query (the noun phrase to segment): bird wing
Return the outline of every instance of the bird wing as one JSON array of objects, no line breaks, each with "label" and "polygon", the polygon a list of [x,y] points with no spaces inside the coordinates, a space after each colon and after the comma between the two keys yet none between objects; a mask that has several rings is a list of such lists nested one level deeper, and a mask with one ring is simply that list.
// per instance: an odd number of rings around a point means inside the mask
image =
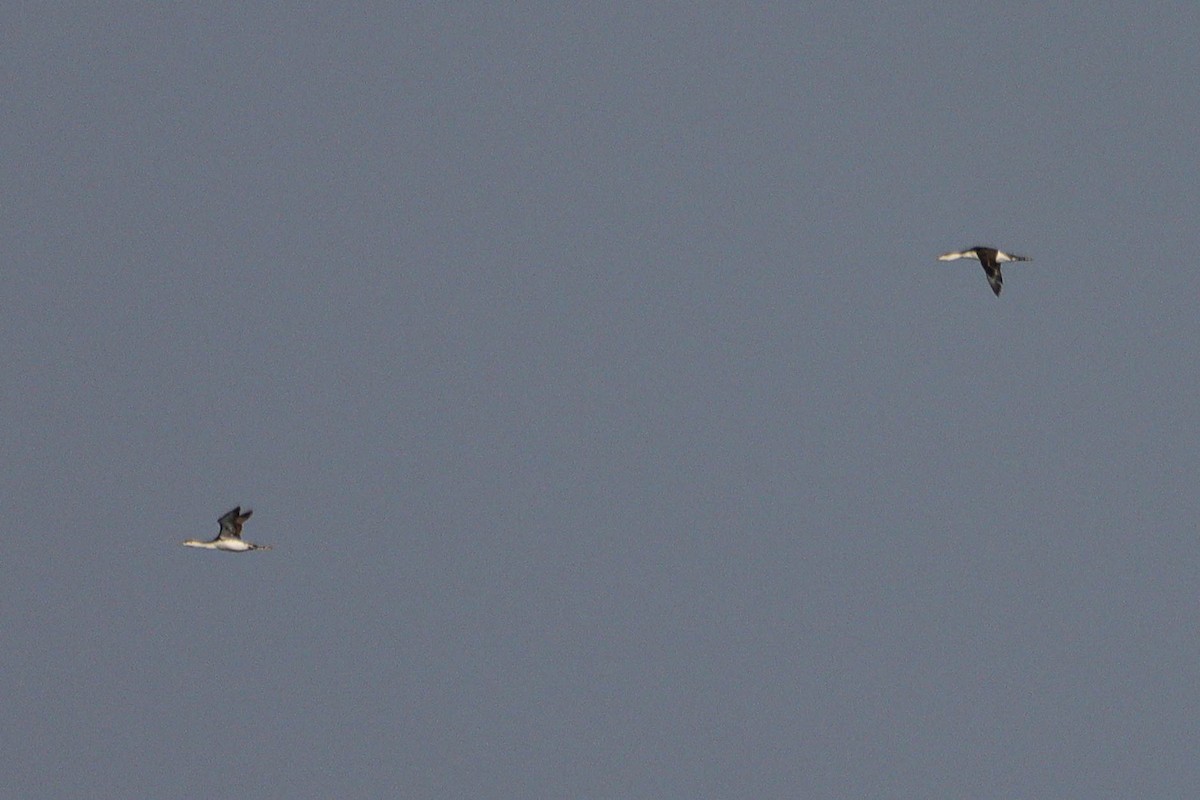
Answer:
[{"label": "bird wing", "polygon": [[990,286],[997,297],[999,297],[1001,292],[1003,281],[1001,270],[999,266],[992,261],[983,262],[983,266],[987,276]]},{"label": "bird wing", "polygon": [[250,513],[243,515],[239,505],[218,519],[220,527],[219,539],[240,539],[242,526],[243,522],[250,517]]}]

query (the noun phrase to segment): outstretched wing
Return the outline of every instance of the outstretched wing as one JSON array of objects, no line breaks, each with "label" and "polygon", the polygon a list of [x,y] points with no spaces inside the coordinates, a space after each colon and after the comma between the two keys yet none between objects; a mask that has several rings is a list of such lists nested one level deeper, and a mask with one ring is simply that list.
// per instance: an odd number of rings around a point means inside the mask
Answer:
[{"label": "outstretched wing", "polygon": [[997,264],[993,263],[984,263],[984,267],[990,286],[997,297],[999,297],[1002,289],[1003,281],[1001,270]]},{"label": "outstretched wing", "polygon": [[248,510],[243,514],[239,505],[218,519],[220,527],[219,539],[240,539],[243,523],[250,518],[253,510]]}]

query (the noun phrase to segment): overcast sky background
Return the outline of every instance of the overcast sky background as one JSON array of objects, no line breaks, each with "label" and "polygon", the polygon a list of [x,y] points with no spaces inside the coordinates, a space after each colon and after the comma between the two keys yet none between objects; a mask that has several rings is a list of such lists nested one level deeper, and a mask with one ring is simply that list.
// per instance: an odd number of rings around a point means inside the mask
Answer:
[{"label": "overcast sky background", "polygon": [[[1200,586],[1196,354],[1200,11],[1194,3],[1099,4],[1045,11],[1035,4],[916,3],[730,7],[653,4],[337,10],[9,5],[0,14],[4,212],[0,226],[0,436],[5,553],[0,563],[0,795],[7,797],[1083,798],[1188,797],[1199,783],[1197,609]],[[244,535],[275,550],[239,556],[180,547],[235,504],[255,509]],[[981,243],[1034,257],[1007,267],[999,300],[976,262],[937,263],[937,254]]]}]

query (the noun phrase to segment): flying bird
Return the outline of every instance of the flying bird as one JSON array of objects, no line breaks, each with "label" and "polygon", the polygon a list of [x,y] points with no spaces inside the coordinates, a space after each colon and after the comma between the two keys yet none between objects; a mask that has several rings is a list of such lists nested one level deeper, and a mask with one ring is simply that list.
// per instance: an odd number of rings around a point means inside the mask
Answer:
[{"label": "flying bird", "polygon": [[194,539],[187,539],[182,543],[186,546],[234,552],[240,552],[271,549],[271,545],[259,545],[246,542],[242,540],[241,535],[243,525],[252,515],[252,510],[248,509],[243,513],[239,505],[218,519],[220,529],[216,538],[210,541],[205,541]]},{"label": "flying bird", "polygon": [[966,250],[949,252],[937,257],[941,261],[949,261],[965,258],[976,259],[981,263],[993,292],[999,297],[1003,283],[1003,279],[1000,267],[1000,263],[1033,260],[1030,258],[1008,253],[989,247],[976,246]]}]

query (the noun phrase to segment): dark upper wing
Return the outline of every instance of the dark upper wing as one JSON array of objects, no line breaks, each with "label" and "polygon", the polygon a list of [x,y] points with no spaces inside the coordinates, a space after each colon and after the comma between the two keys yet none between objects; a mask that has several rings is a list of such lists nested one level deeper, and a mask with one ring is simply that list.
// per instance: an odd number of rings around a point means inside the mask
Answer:
[{"label": "dark upper wing", "polygon": [[218,538],[225,539],[232,538],[236,539],[240,538],[241,533],[242,523],[249,517],[249,513],[243,516],[239,505],[219,518],[220,532]]},{"label": "dark upper wing", "polygon": [[990,261],[983,264],[990,286],[997,297],[999,297],[1002,289],[1003,281],[1002,274],[999,266],[994,261]]}]

